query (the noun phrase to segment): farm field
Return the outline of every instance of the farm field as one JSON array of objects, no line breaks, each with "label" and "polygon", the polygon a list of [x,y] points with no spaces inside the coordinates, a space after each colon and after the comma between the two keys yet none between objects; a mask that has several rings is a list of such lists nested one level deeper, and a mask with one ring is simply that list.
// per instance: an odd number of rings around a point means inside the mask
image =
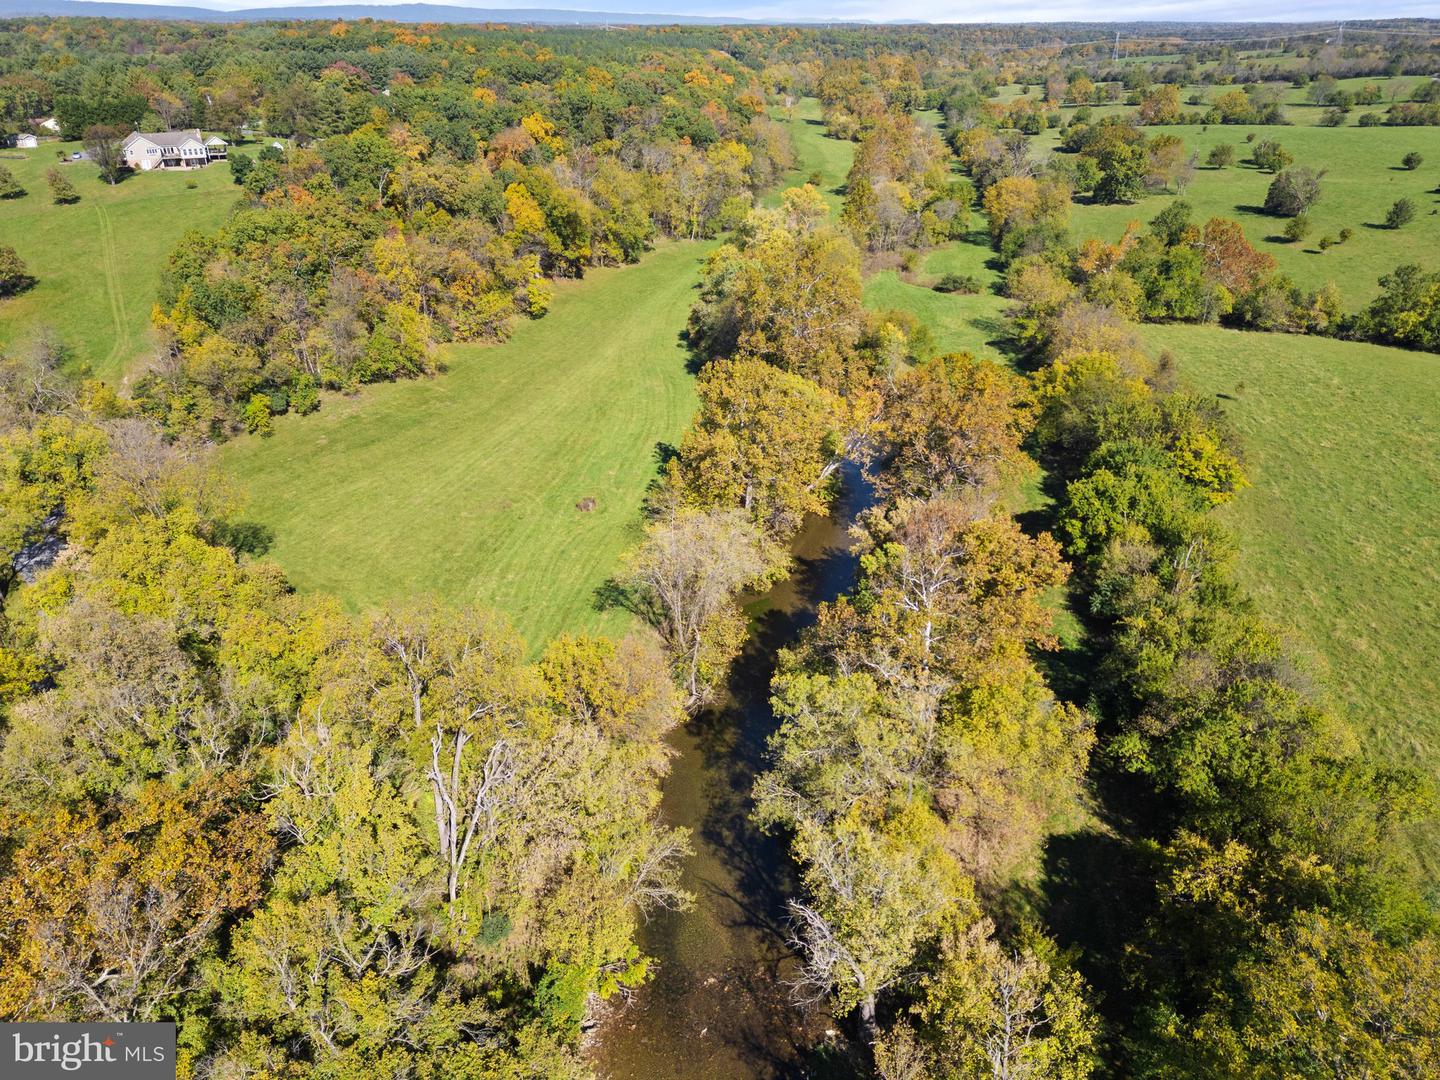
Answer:
[{"label": "farm field", "polygon": [[1333,339],[1246,333],[1210,327],[1146,325],[1141,331],[1154,348],[1171,351],[1184,378],[1196,388],[1220,396],[1242,439],[1253,486],[1221,511],[1241,537],[1240,573],[1265,612],[1298,632],[1303,646],[1315,652],[1323,680],[1362,738],[1396,762],[1419,763],[1440,777],[1440,634],[1440,457],[1440,357]]},{"label": "farm field", "polygon": [[[1297,244],[1279,237],[1285,220],[1260,211],[1272,176],[1243,163],[1223,170],[1201,167],[1182,195],[1151,195],[1132,205],[1076,204],[1072,209],[1072,229],[1078,239],[1094,236],[1116,240],[1130,221],[1146,222],[1178,196],[1192,205],[1197,220],[1220,216],[1238,219],[1252,243],[1275,257],[1282,271],[1308,290],[1333,280],[1351,311],[1375,296],[1379,277],[1406,262],[1422,261],[1440,248],[1440,128],[1377,128],[1342,129],[1312,127],[1178,126],[1144,128],[1148,135],[1167,133],[1179,136],[1202,161],[1213,145],[1231,143],[1242,161],[1248,156],[1247,135],[1276,139],[1302,165],[1327,170],[1320,200],[1310,213],[1311,235]],[[1383,228],[1386,211],[1400,197],[1409,197],[1418,205],[1415,221],[1401,230]],[[1355,232],[1349,241],[1322,254],[1316,243],[1324,235],[1336,236],[1346,226]],[[1413,150],[1423,155],[1425,164],[1413,171],[1400,168],[1400,159]]]},{"label": "farm field", "polygon": [[81,196],[79,202],[65,207],[53,204],[44,174],[56,163],[56,152],[78,150],[81,144],[51,142],[30,151],[7,151],[1,159],[28,193],[23,198],[0,201],[0,243],[14,247],[38,282],[33,288],[0,304],[0,349],[20,344],[47,325],[74,351],[74,365],[110,382],[121,383],[154,341],[150,317],[167,257],[188,229],[214,230],[223,222],[237,195],[227,165],[220,163],[189,172],[139,173],[112,187],[101,180],[96,167],[81,161],[59,166]]}]

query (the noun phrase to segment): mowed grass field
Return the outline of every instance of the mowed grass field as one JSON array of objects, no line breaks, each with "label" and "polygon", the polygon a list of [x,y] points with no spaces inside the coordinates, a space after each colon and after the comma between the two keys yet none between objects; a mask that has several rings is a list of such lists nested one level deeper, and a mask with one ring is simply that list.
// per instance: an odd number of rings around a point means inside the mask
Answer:
[{"label": "mowed grass field", "polygon": [[855,152],[855,143],[828,137],[823,121],[823,108],[816,98],[801,98],[790,111],[778,107],[772,110],[773,118],[787,124],[795,154],[795,165],[783,178],[779,187],[763,200],[766,205],[778,205],[780,193],[786,188],[803,185],[817,172],[822,182],[818,186],[834,214],[838,215],[844,199],[844,186]]},{"label": "mowed grass field", "polygon": [[[582,281],[561,283],[550,315],[521,325],[504,346],[451,346],[442,354],[450,369],[434,378],[371,387],[352,398],[327,397],[319,414],[281,419],[272,438],[239,438],[221,451],[224,468],[249,490],[248,519],[273,530],[272,554],[299,588],[334,593],[353,609],[365,609],[419,594],[434,594],[453,604],[483,604],[507,614],[534,648],[562,631],[624,632],[630,617],[619,610],[597,610],[595,593],[616,570],[620,554],[638,539],[641,501],[658,468],[657,444],[678,442],[695,410],[693,383],[681,337],[706,244],[671,242],[632,267],[590,271]],[[597,500],[589,513],[576,508],[585,499]]]},{"label": "mowed grass field", "polygon": [[[274,538],[270,553],[299,588],[334,593],[351,609],[362,610],[416,594],[433,594],[450,603],[489,605],[511,618],[534,649],[561,632],[623,633],[632,623],[626,612],[597,606],[597,592],[615,572],[623,552],[638,541],[643,497],[658,472],[660,445],[679,443],[697,405],[682,336],[703,260],[716,242],[663,244],[634,267],[590,271],[582,282],[560,282],[551,312],[541,320],[523,323],[503,346],[450,346],[441,354],[450,369],[434,378],[368,388],[352,398],[329,396],[315,416],[281,418],[271,439],[240,438],[222,448],[221,463],[249,494],[247,519],[267,528]],[[788,119],[797,146],[797,163],[784,185],[800,184],[816,170],[835,207],[854,145],[824,138],[818,102],[806,98]],[[576,504],[593,497],[595,509],[582,512]]]},{"label": "mowed grass field", "polygon": [[[1366,743],[1398,762],[1422,765],[1440,780],[1440,536],[1440,356],[1322,338],[1247,333],[1211,327],[1148,325],[1141,330],[1154,349],[1170,350],[1189,385],[1218,396],[1242,439],[1253,486],[1220,511],[1240,535],[1240,574],[1266,614],[1298,633],[1301,644],[1317,655],[1321,677]],[[1440,871],[1440,852],[1433,852],[1430,866]]]},{"label": "mowed grass field", "polygon": [[21,346],[45,326],[73,350],[75,368],[119,384],[155,343],[150,318],[167,257],[187,229],[216,230],[238,197],[227,166],[221,162],[198,170],[139,173],[112,187],[101,180],[96,167],[84,161],[57,165],[80,194],[80,202],[65,207],[53,204],[44,174],[57,164],[57,151],[76,151],[81,144],[51,142],[32,150],[3,151],[0,158],[28,193],[21,199],[0,200],[0,244],[14,247],[38,284],[18,296],[0,300],[0,349]]},{"label": "mowed grass field", "polygon": [[[937,354],[965,352],[1002,363],[1010,363],[998,346],[1005,332],[1004,312],[1008,302],[998,291],[1000,275],[993,265],[994,256],[982,234],[974,234],[970,241],[951,242],[928,253],[913,281],[904,280],[894,269],[870,275],[864,286],[864,305],[871,310],[900,309],[913,313],[931,332]],[[939,293],[929,286],[949,272],[972,276],[980,283],[981,290],[975,294]]]},{"label": "mowed grass field", "polygon": [[[1275,257],[1281,270],[1309,290],[1334,281],[1351,311],[1360,308],[1378,292],[1378,279],[1401,264],[1414,261],[1435,269],[1440,261],[1440,128],[1331,128],[1299,126],[1146,127],[1146,134],[1173,133],[1203,162],[1213,145],[1232,144],[1241,163],[1250,156],[1247,135],[1278,140],[1299,164],[1326,171],[1320,199],[1309,215],[1313,230],[1301,243],[1286,242],[1281,235],[1286,220],[1265,214],[1261,208],[1273,176],[1242,163],[1222,170],[1201,166],[1183,193],[1150,195],[1134,204],[1106,205],[1079,203],[1072,208],[1072,230],[1078,240],[1092,236],[1117,240],[1130,220],[1144,224],[1177,196],[1192,205],[1198,222],[1216,216],[1238,219],[1253,245]],[[1401,197],[1413,199],[1417,210],[1414,222],[1398,231],[1382,227],[1387,210]],[[1325,235],[1336,237],[1346,226],[1355,232],[1351,240],[1322,253],[1316,242]],[[1414,171],[1400,168],[1401,159],[1411,151],[1420,152],[1425,162]],[[1037,148],[1053,145],[1053,132],[1037,138]]]}]

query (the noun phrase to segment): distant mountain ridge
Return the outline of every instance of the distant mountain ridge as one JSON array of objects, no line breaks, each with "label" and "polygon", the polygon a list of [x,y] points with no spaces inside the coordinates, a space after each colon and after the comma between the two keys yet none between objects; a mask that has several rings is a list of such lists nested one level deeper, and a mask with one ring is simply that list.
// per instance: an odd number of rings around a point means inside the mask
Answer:
[{"label": "distant mountain ridge", "polygon": [[[765,24],[765,20],[744,19],[735,17],[663,13],[608,12],[539,8],[487,8],[406,2],[394,5],[352,4],[252,8],[229,11],[206,8],[111,2],[100,0],[0,0],[0,18],[47,16],[93,17],[218,22],[358,19],[363,18],[406,23],[505,23],[559,25],[712,25]],[[815,19],[797,19],[784,22],[815,23]]]}]

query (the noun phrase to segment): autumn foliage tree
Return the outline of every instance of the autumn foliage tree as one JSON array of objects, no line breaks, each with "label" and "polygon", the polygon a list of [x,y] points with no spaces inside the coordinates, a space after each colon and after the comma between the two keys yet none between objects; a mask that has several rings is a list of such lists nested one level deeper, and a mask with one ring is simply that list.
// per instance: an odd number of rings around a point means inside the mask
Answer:
[{"label": "autumn foliage tree", "polygon": [[9,823],[18,841],[0,890],[0,936],[8,959],[0,976],[0,1014],[21,1018],[130,1022],[170,1017],[196,985],[198,960],[212,947],[212,935],[230,918],[256,902],[275,845],[237,778],[221,776],[178,791],[158,782],[145,786],[106,820],[90,812],[66,810]]}]

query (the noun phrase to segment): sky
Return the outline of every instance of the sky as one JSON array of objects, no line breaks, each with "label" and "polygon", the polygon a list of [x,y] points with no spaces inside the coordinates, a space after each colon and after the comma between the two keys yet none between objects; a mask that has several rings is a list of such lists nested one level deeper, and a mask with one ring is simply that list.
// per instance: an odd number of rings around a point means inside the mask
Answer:
[{"label": "sky", "polygon": [[[1118,0],[1102,7],[1091,0],[419,0],[425,2],[492,9],[533,8],[723,16],[753,19],[798,19],[951,22],[1117,22],[1141,20],[1251,22],[1311,22],[1350,19],[1433,17],[1440,13],[1438,0],[1384,0],[1380,6],[1360,0]],[[135,0],[143,3],[203,7],[221,10],[283,6],[321,6],[333,3],[386,3],[382,0]]]}]

